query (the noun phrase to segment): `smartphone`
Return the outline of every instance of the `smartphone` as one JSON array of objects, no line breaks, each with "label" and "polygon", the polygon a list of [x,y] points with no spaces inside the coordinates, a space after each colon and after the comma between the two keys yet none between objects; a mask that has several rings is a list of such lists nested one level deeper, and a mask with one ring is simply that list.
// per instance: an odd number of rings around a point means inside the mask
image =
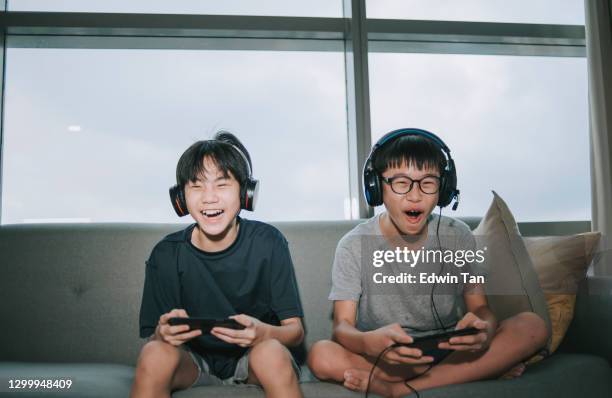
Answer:
[{"label": "smartphone", "polygon": [[414,348],[418,348],[422,350],[422,351],[426,351],[437,348],[439,343],[443,342],[447,342],[450,338],[458,336],[462,336],[478,334],[481,330],[479,329],[471,327],[458,330],[450,331],[427,336],[419,337],[414,338],[413,342],[408,344],[404,343],[397,343],[393,346],[404,346]]},{"label": "smartphone", "polygon": [[241,330],[245,328],[245,326],[230,318],[224,319],[217,319],[193,317],[173,317],[168,320],[168,323],[173,326],[180,325],[189,325],[190,330],[200,329],[204,333],[209,333],[213,327],[221,327],[233,329],[237,330]]}]

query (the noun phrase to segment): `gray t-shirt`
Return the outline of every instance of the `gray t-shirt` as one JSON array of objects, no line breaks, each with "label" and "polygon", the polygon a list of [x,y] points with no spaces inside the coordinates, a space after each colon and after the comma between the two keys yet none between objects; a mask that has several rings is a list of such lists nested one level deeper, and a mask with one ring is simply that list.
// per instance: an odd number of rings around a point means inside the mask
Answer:
[{"label": "gray t-shirt", "polygon": [[[442,258],[441,253],[445,253],[450,256],[449,251],[476,250],[476,242],[468,226],[459,220],[444,216],[430,215],[428,219],[428,237],[426,243],[421,246],[421,261],[415,261],[408,252],[393,253],[395,261],[386,261],[381,265],[385,258],[379,254],[383,251],[398,251],[381,235],[380,214],[358,225],[341,239],[336,250],[332,273],[332,288],[328,300],[345,300],[358,301],[357,328],[362,331],[373,330],[389,324],[397,322],[412,336],[421,336],[442,331],[441,325],[451,330],[466,312],[463,298],[464,284],[463,273],[473,274],[471,262],[456,261],[451,257]],[[421,274],[428,276],[436,275],[437,282],[419,279]],[[382,280],[386,276],[396,276],[395,280],[391,282]],[[435,305],[432,305],[432,287]],[[408,284],[409,274],[414,275]],[[453,280],[452,275],[458,278]],[[437,250],[438,255],[433,254]]]}]

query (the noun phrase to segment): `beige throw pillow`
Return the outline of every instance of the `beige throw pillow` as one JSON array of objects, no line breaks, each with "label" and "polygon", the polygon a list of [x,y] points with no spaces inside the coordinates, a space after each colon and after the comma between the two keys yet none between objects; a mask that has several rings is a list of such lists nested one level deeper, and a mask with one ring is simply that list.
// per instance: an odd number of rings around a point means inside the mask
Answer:
[{"label": "beige throw pillow", "polygon": [[550,353],[554,352],[562,341],[573,318],[576,295],[579,285],[585,278],[588,267],[591,261],[601,235],[597,231],[569,236],[537,237],[527,237],[523,238],[535,268],[541,286],[545,295],[552,327],[552,338],[549,349]]},{"label": "beige throw pillow", "polygon": [[[499,322],[521,312],[528,311],[534,312],[544,320],[549,330],[552,330],[545,297],[539,284],[538,278],[531,259],[514,218],[505,202],[493,191],[494,198],[486,214],[478,226],[473,232],[480,250],[486,248],[486,281],[484,285],[489,305]],[[546,349],[550,346],[550,339]]]}]

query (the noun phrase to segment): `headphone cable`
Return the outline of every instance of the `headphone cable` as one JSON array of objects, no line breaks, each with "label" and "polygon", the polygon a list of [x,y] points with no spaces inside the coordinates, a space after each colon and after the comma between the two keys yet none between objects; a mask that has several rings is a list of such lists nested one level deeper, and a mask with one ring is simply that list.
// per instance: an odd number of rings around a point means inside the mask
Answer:
[{"label": "headphone cable", "polygon": [[394,345],[390,345],[384,349],[379,353],[374,362],[369,374],[368,379],[368,380],[365,392],[365,398],[368,398],[369,394],[370,387],[373,376],[374,371],[383,355],[387,353],[391,349],[395,348]]},{"label": "headphone cable", "polygon": [[[395,345],[390,345],[381,351],[375,360],[369,374],[366,388],[365,393],[365,398],[369,397],[370,388],[373,377],[374,371],[381,359],[390,349],[396,348]],[[417,398],[420,398],[420,392],[408,383],[408,382],[427,373],[433,368],[434,364],[429,364],[428,368],[423,372],[405,380],[404,379],[404,384],[409,388],[415,393]]]},{"label": "headphone cable", "polygon": [[[374,371],[383,356],[390,350],[397,346],[391,345],[381,351],[376,358],[370,371],[365,393],[365,398],[368,398],[371,383]],[[449,329],[443,323],[435,305],[434,294],[434,290],[437,283],[437,277],[432,287],[430,294],[430,302],[432,306],[433,314],[440,326],[441,327],[434,330],[444,330]],[[414,392],[418,398],[420,398],[420,395],[418,391],[407,382],[410,381],[425,374],[435,366],[431,363],[426,370],[419,374],[405,380],[404,384]],[[436,235],[440,252],[442,251],[441,241],[439,235],[440,222],[441,220],[442,206],[439,209],[439,214],[436,227]],[[440,256],[443,262],[437,275],[439,277],[445,266],[444,256]],[[410,328],[417,331],[420,329]]]},{"label": "headphone cable", "polygon": [[[439,278],[443,270],[446,265],[446,263],[442,254],[442,247],[440,238],[439,233],[440,223],[442,215],[442,207],[440,207],[439,212],[436,229],[436,234],[438,245],[439,250],[441,255],[442,264],[437,274]],[[438,277],[436,278],[432,287],[430,295],[430,299],[435,318],[439,324],[441,329],[446,331],[447,327],[445,326],[440,317],[435,304],[434,295],[434,290],[436,286]]]}]

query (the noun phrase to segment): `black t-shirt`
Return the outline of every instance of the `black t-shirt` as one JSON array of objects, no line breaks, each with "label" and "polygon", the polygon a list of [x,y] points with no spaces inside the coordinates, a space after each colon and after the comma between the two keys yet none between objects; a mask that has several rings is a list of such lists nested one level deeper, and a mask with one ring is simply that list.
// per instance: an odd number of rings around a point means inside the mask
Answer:
[{"label": "black t-shirt", "polygon": [[[140,337],[144,338],[153,334],[161,315],[175,308],[184,308],[190,317],[223,318],[237,314],[247,314],[269,324],[280,325],[281,320],[294,317],[304,317],[287,241],[279,230],[265,223],[238,218],[239,228],[236,240],[225,250],[218,252],[206,252],[199,249],[190,242],[195,223],[185,229],[167,236],[155,246],[146,265],[145,280],[140,315]],[[190,348],[205,358],[213,373],[222,379],[232,376],[238,359],[244,354],[246,348],[224,342],[208,333],[186,342]]]}]

